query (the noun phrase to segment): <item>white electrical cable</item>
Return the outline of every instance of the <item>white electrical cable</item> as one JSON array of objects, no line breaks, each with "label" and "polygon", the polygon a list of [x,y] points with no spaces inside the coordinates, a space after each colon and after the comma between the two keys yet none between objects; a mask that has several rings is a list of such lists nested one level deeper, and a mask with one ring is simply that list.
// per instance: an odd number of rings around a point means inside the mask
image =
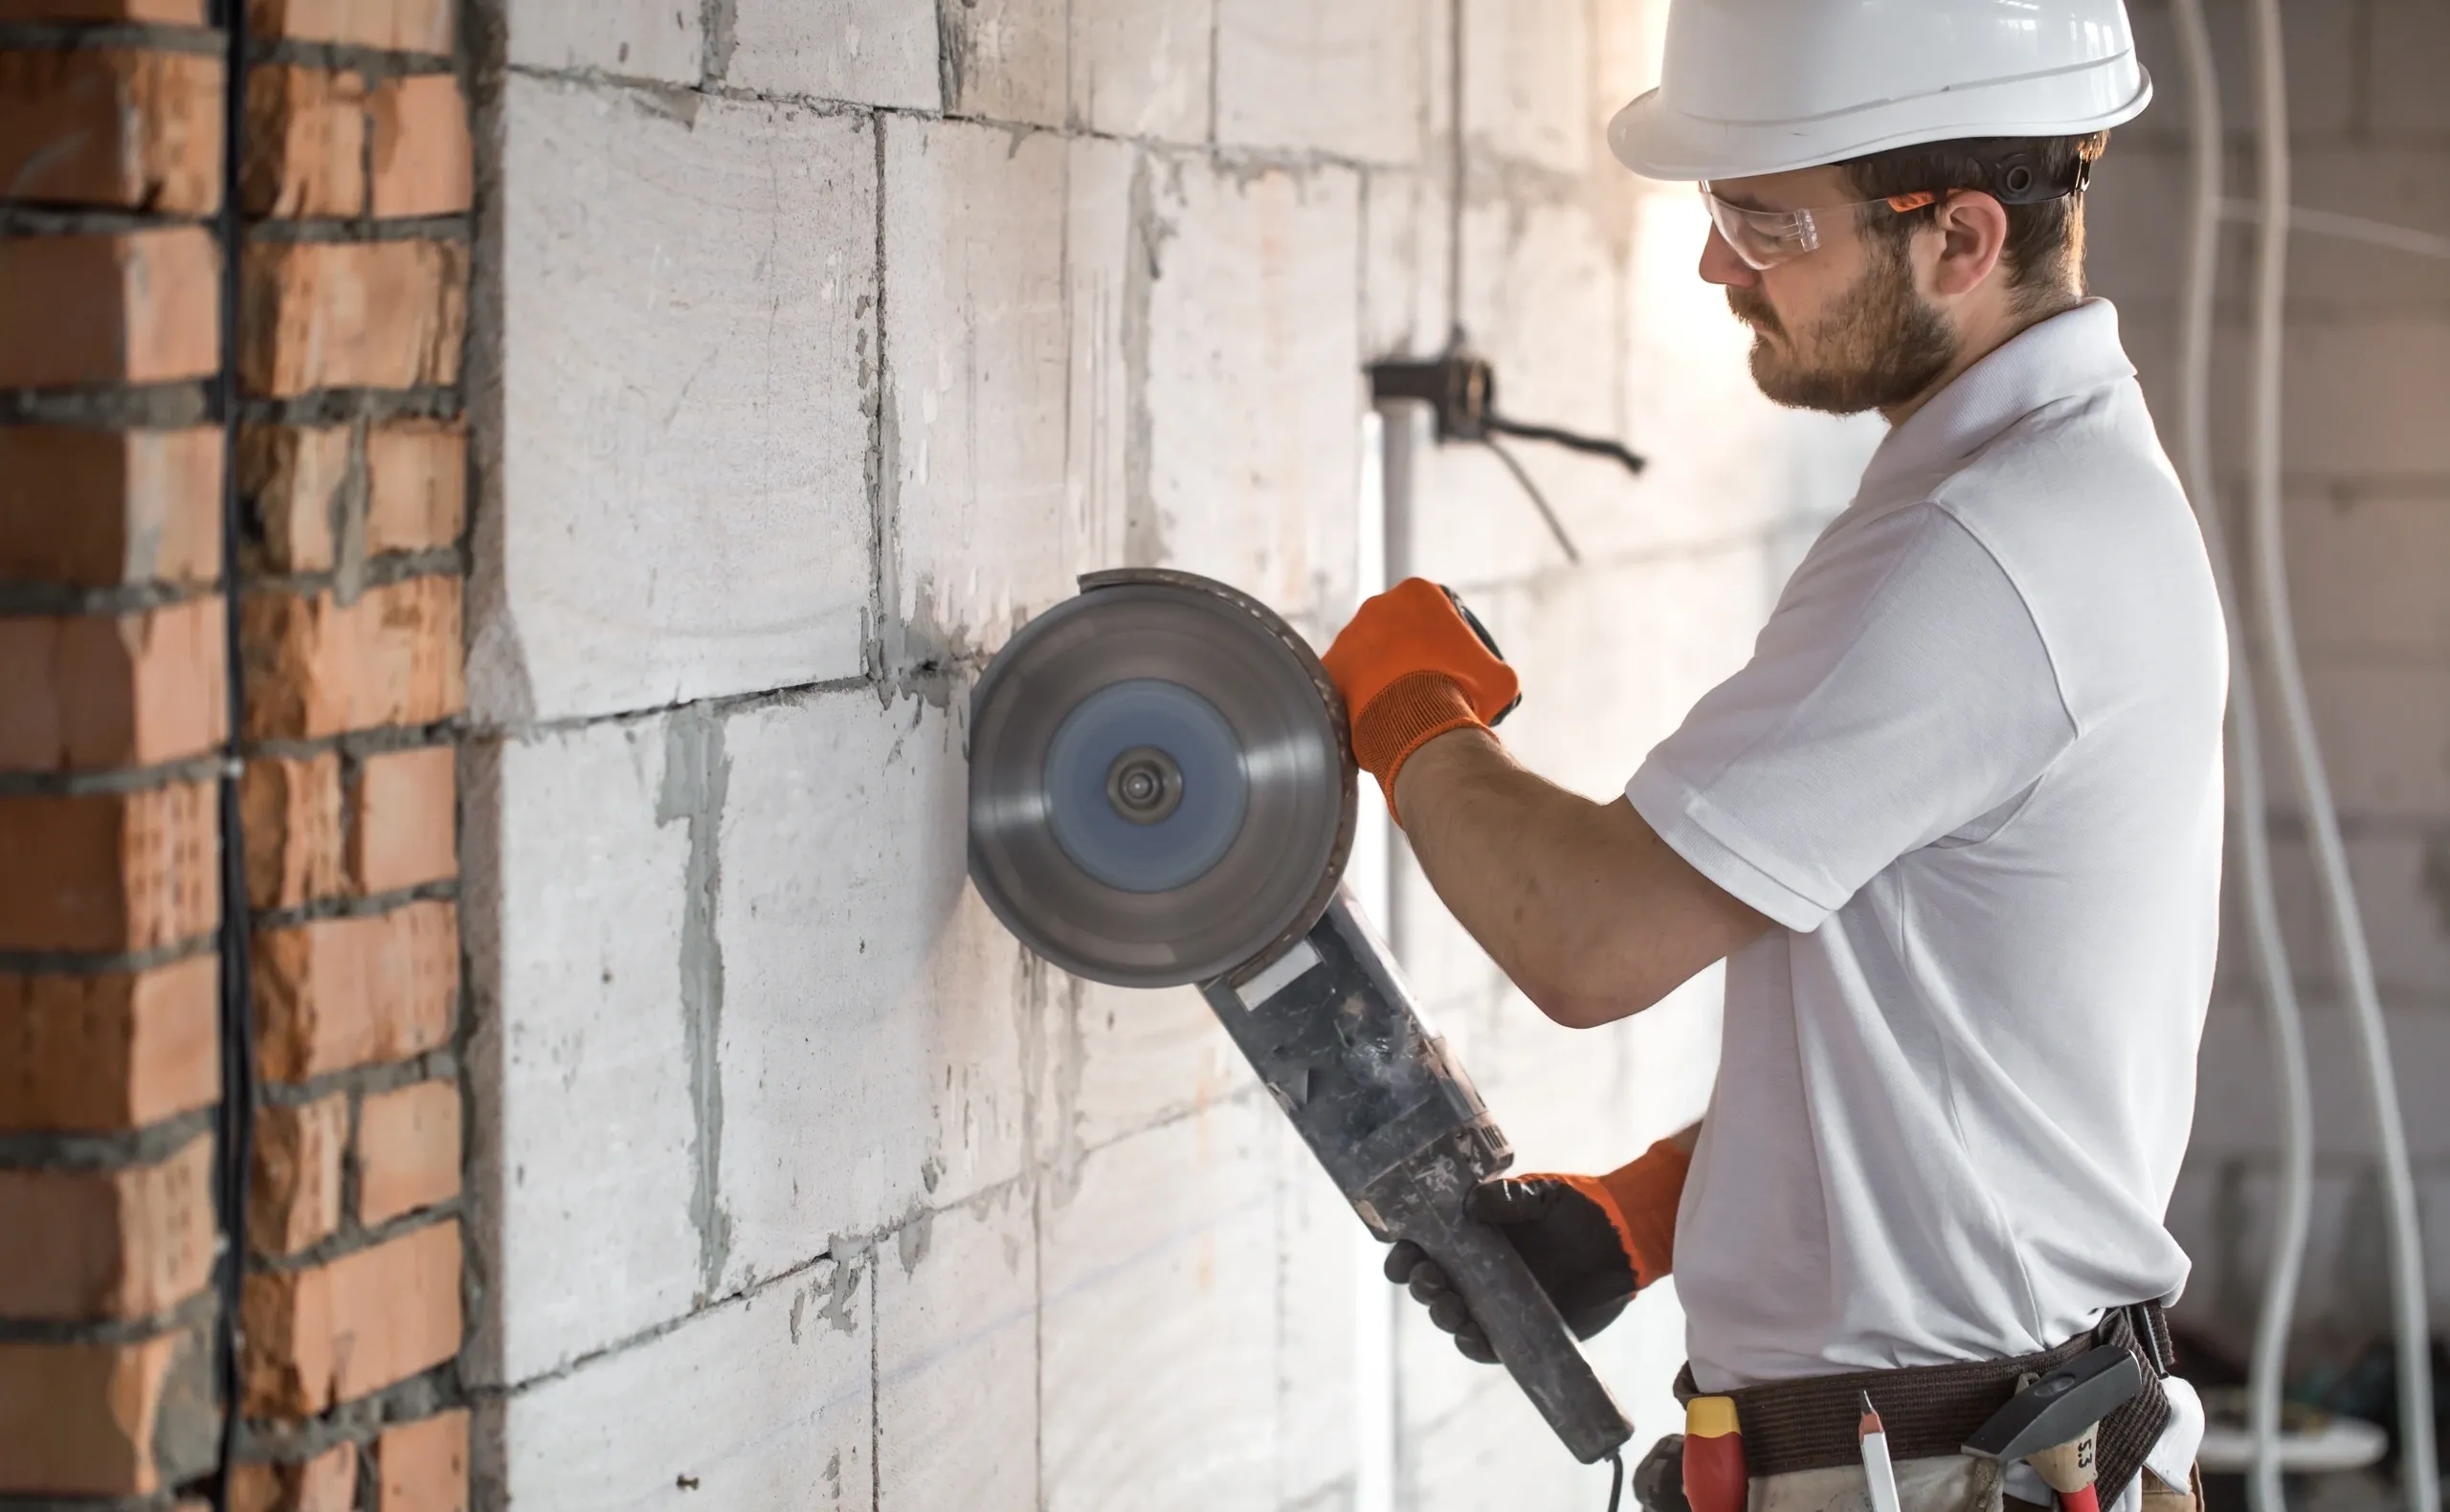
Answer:
[{"label": "white electrical cable", "polygon": [[2253,307],[2252,551],[2264,644],[2305,801],[2304,811],[2360,1051],[2375,1129],[2391,1253],[2391,1286],[2397,1355],[2402,1489],[2410,1512],[2440,1512],[2440,1487],[2436,1466],[2426,1293],[2417,1203],[2385,1024],[2296,648],[2282,542],[2281,367],[2289,214],[2290,165],[2280,0],[2252,0],[2250,39],[2257,77],[2261,220]]},{"label": "white electrical cable", "polygon": [[2230,656],[2229,753],[2234,783],[2232,826],[2258,978],[2268,1022],[2279,1102],[2282,1159],[2276,1216],[2249,1366],[2249,1425],[2255,1455],[2247,1490],[2252,1512],[2285,1512],[2280,1467],[2280,1412],[2288,1344],[2310,1225],[2312,1168],[2311,1097],[2302,1018],[2276,901],[2268,846],[2266,790],[2256,685],[2247,656],[2231,555],[2212,461],[2210,379],[2222,181],[2222,126],[2216,74],[2201,0],[2174,0],[2178,38],[2192,103],[2192,203],[2180,317],[2179,465],[2199,518],[2227,625]]}]

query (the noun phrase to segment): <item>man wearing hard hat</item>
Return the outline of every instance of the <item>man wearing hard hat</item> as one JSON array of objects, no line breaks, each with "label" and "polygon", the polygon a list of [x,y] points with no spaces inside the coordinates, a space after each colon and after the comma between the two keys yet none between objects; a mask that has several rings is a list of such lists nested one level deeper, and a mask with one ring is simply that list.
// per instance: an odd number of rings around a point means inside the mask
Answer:
[{"label": "man wearing hard hat", "polygon": [[[1754,1512],[1862,1506],[1859,1397],[1881,1412],[1908,1512],[2053,1501],[2032,1465],[1958,1452],[2020,1389],[2106,1344],[2135,1356],[2142,1387],[2093,1429],[2086,1475],[2106,1512],[2187,1506],[2201,1408],[2171,1364],[2162,1309],[2189,1270],[2163,1219],[2191,1123],[2194,1060],[2214,967],[2222,800],[2223,629],[2204,547],[2122,349],[2114,308],[2082,293],[2082,193],[2106,134],[2150,100],[2119,0],[1673,0],[1659,87],[1628,104],[1608,130],[1615,155],[1640,175],[1698,181],[1712,225],[1698,265],[1752,332],[1751,373],[1771,399],[1840,414],[1878,410],[1891,426],[1854,496],[1793,574],[1745,667],[1706,696],[1604,806],[1521,768],[1486,727],[1516,683],[1435,587],[1414,580],[1367,603],[1325,657],[1353,715],[1353,739],[1441,898],[1529,998],[1561,1023],[1587,1028],[1641,1011],[1710,963],[1726,960],[1723,1057],[1704,1121],[1615,1173],[1499,1181],[1474,1194],[1474,1212],[1504,1226],[1580,1334],[1601,1327],[1674,1260],[1688,1325],[1685,1393],[1741,1434]],[[1476,1359],[1491,1356],[1471,1313],[1416,1248],[1397,1246],[1388,1267]]]}]

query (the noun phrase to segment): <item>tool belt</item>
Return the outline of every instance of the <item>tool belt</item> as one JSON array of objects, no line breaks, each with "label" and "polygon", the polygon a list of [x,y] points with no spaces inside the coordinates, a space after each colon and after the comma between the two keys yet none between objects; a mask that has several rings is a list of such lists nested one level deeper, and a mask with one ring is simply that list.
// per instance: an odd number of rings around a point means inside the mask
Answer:
[{"label": "tool belt", "polygon": [[[1871,1370],[1773,1382],[1731,1390],[1748,1473],[1753,1478],[1860,1463],[1860,1393],[1869,1391],[1887,1433],[1891,1456],[1899,1460],[1952,1455],[2016,1392],[2026,1376],[2049,1373],[2101,1345],[2115,1345],[2135,1353],[2146,1373],[2143,1392],[2112,1411],[2099,1425],[2097,1487],[2102,1507],[2110,1507],[2161,1435],[2172,1412],[2159,1380],[2170,1372],[2173,1357],[2166,1316],[2158,1301],[2112,1309],[2096,1329],[2046,1351],[2008,1359]],[[1700,1395],[1687,1364],[1674,1385],[1680,1403]]]}]

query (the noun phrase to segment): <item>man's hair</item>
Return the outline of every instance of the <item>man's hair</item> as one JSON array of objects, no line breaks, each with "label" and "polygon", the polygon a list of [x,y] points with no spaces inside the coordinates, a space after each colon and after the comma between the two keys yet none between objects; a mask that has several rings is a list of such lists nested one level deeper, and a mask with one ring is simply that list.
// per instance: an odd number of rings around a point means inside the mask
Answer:
[{"label": "man's hair", "polygon": [[[2002,198],[2008,234],[2003,252],[2011,293],[2020,306],[2047,303],[2053,296],[2082,292],[2083,249],[2082,185],[2108,142],[2106,131],[2073,137],[1965,139],[1909,145],[1840,163],[1860,196],[1868,202],[1913,192],[1976,189]],[[1913,232],[1935,221],[1935,207],[1901,213],[1876,207],[1862,211],[1867,228],[1901,248]],[[2077,191],[2026,203],[2014,202],[2019,195],[2073,185]]]}]

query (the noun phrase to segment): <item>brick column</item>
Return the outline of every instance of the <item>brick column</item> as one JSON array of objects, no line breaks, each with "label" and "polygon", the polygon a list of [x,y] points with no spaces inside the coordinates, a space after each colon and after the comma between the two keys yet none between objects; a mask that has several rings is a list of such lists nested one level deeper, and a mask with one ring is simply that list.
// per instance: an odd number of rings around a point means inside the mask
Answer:
[{"label": "brick column", "polygon": [[214,1492],[224,1409],[212,1375],[215,1116],[227,1081],[217,1050],[218,777],[226,743],[225,592],[236,578],[243,631],[242,805],[257,1079],[239,1350],[242,1422],[226,1503],[263,1512],[446,1512],[466,1506],[466,1429],[456,1363],[462,1335],[455,748],[460,706],[465,456],[458,385],[467,297],[470,144],[447,0],[254,0],[241,209],[241,560],[221,560],[223,432],[209,401],[217,367],[225,41],[199,0],[10,0],[0,10],[0,1496],[168,1499]]}]

